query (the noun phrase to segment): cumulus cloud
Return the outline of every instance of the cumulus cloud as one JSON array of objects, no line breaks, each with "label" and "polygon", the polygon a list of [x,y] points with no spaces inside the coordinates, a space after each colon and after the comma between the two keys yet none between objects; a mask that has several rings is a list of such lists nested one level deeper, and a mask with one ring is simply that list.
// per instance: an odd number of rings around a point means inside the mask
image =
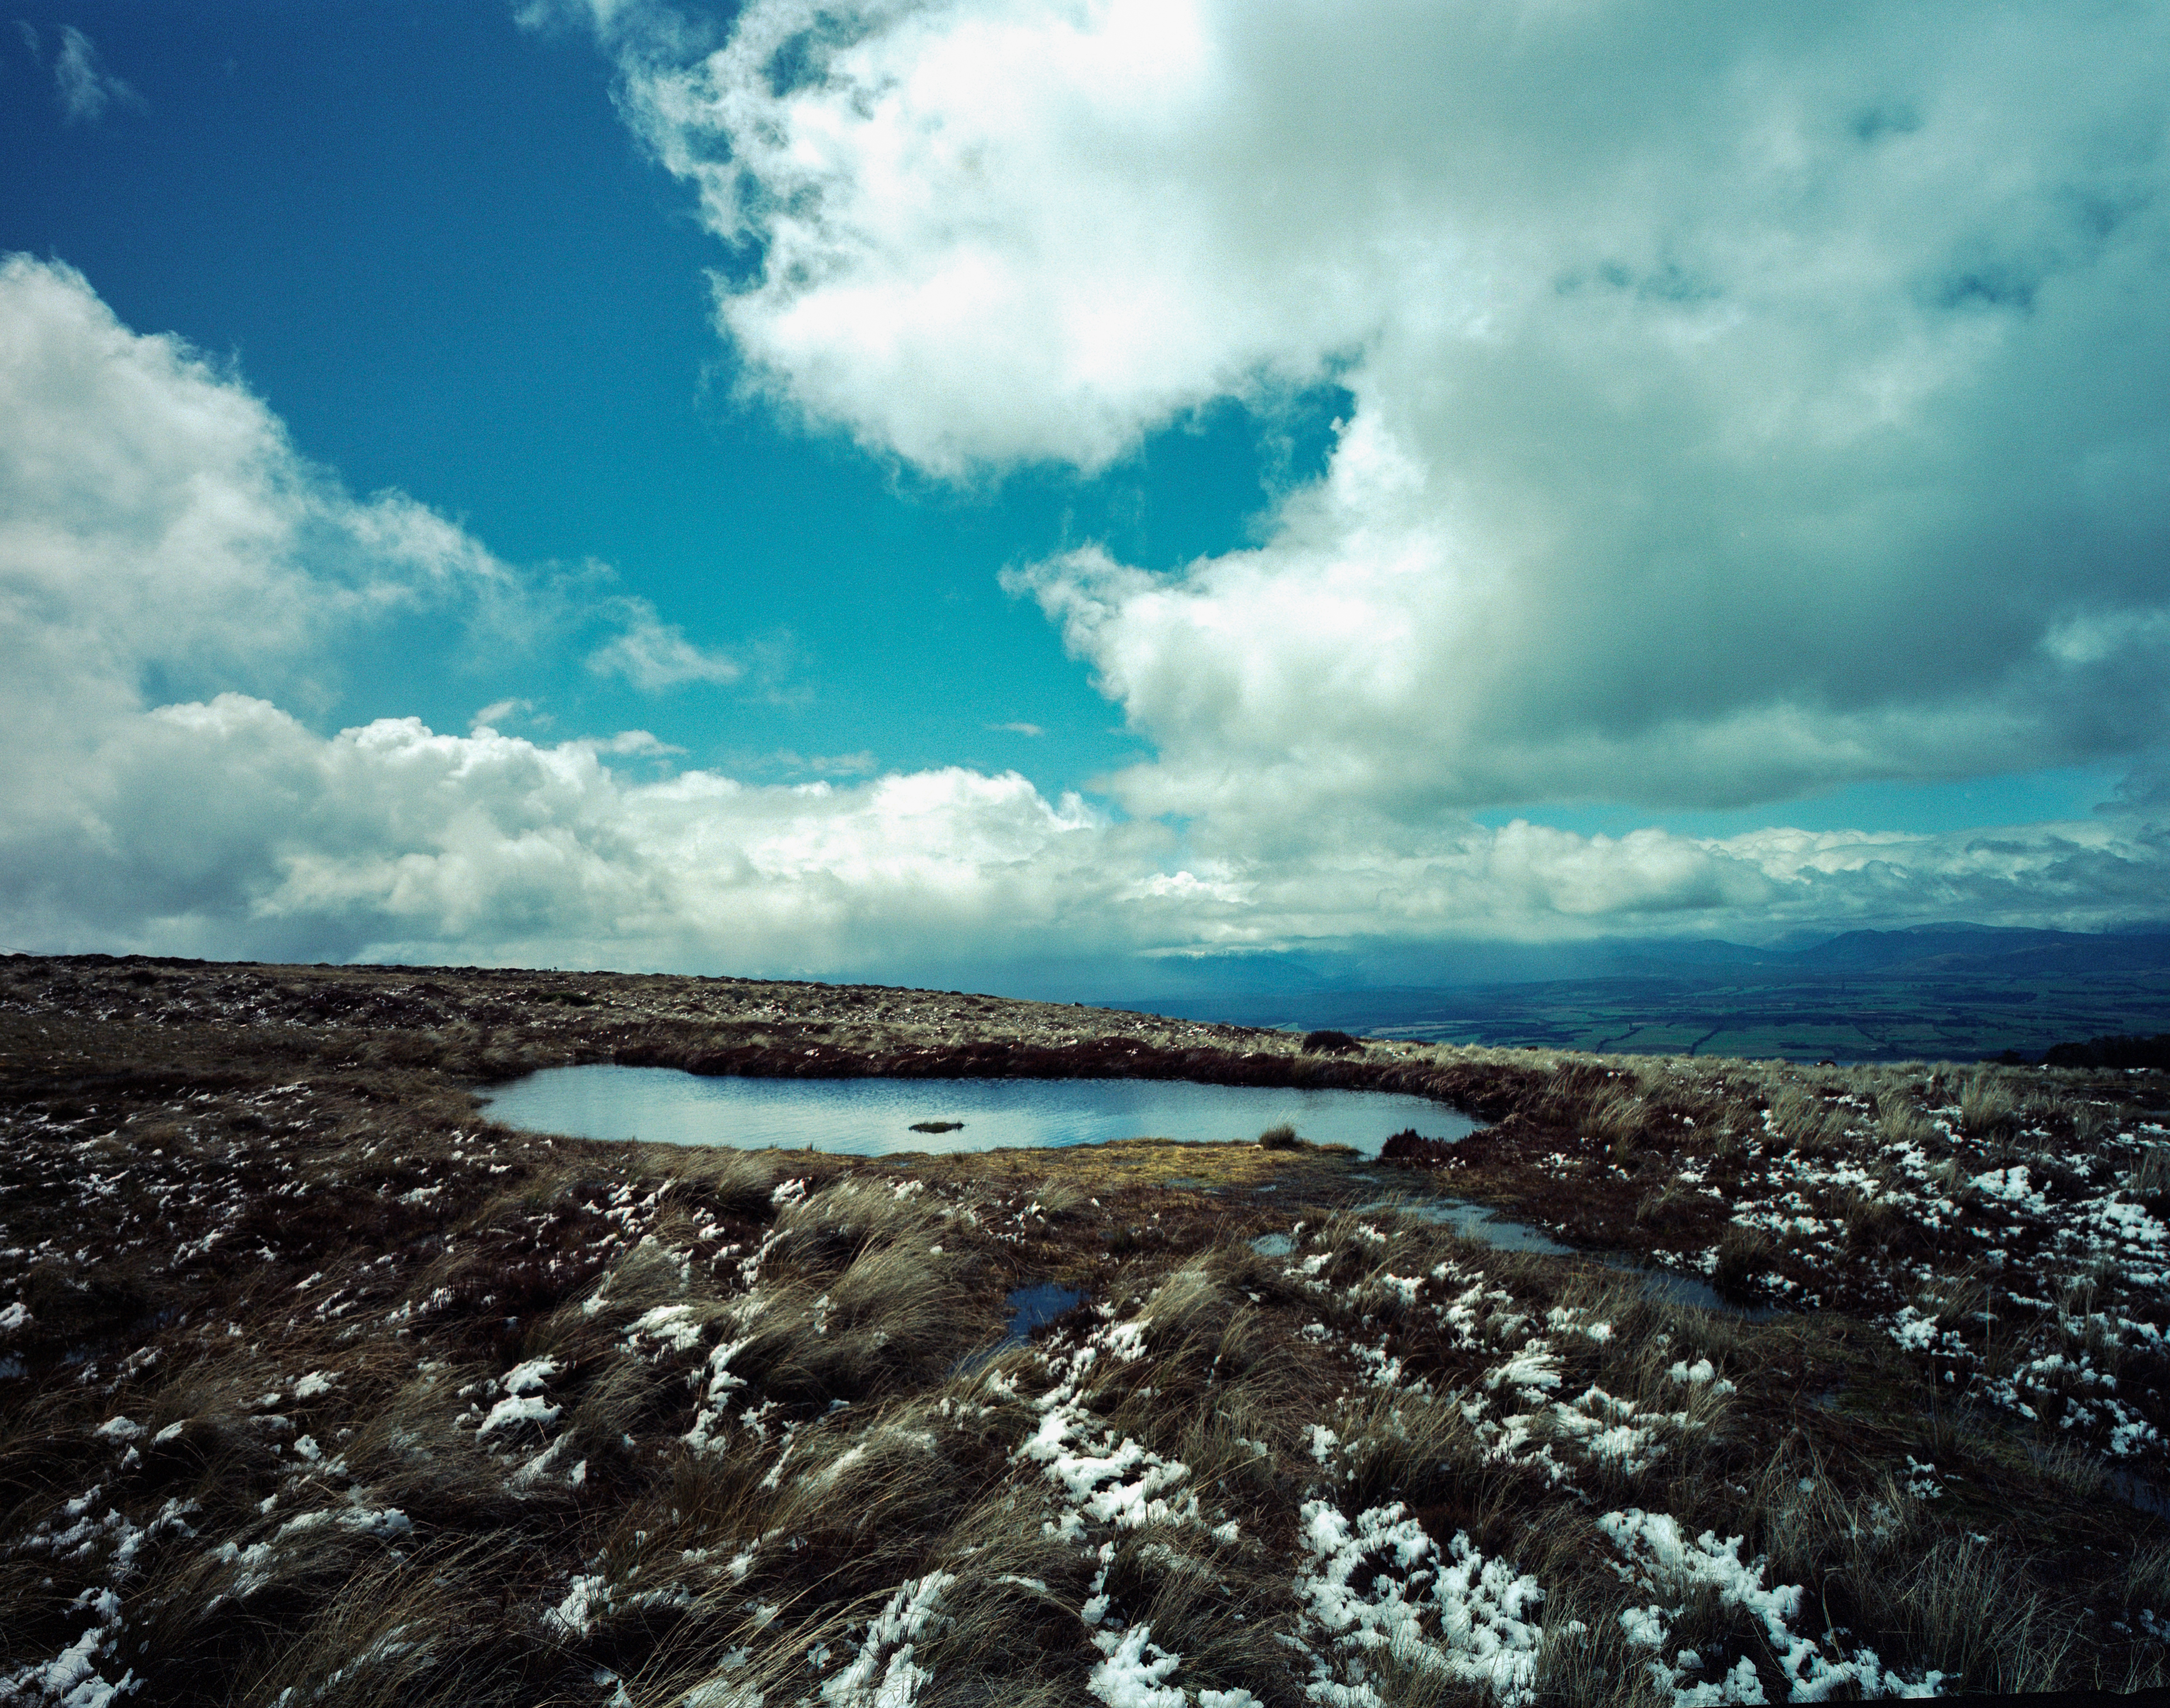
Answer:
[{"label": "cumulus cloud", "polygon": [[772,762],[781,768],[821,776],[872,776],[882,769],[875,755],[870,750],[863,750],[848,754],[800,755],[789,750],[783,750],[772,756]]},{"label": "cumulus cloud", "polygon": [[123,326],[73,270],[19,256],[0,260],[0,615],[7,633],[8,670],[0,673],[0,710],[12,736],[0,756],[19,806],[63,786],[67,759],[154,691],[172,697],[240,686],[322,704],[333,663],[327,643],[362,624],[460,599],[472,607],[517,601],[513,574],[459,529],[397,493],[358,502],[295,451],[280,420],[243,386],[173,338],[138,335]]},{"label": "cumulus cloud", "polygon": [[[673,754],[644,731],[544,745],[496,734],[490,723],[527,708],[514,699],[485,707],[468,736],[439,735],[408,718],[320,734],[275,699],[322,703],[322,675],[344,644],[388,612],[423,611],[500,624],[526,607],[523,579],[455,526],[396,493],[359,501],[300,455],[264,402],[176,339],[131,332],[72,269],[17,256],[0,264],[0,718],[10,737],[0,749],[0,911],[11,944],[337,956],[408,952],[537,959],[591,945],[596,958],[814,963],[819,957],[956,937],[974,921],[1045,919],[1057,931],[1072,905],[1050,889],[1060,852],[1102,822],[1076,799],[1048,803],[1023,778],[947,771],[863,783],[751,788],[707,771],[628,784],[612,764]],[[640,600],[609,600],[616,666],[645,686],[730,674]]]},{"label": "cumulus cloud", "polygon": [[632,784],[613,772],[607,758],[642,743],[568,743],[546,747],[490,733],[440,736],[414,720],[385,720],[323,738],[264,700],[232,694],[155,709],[118,729],[73,780],[79,821],[45,824],[42,840],[11,826],[6,864],[12,913],[49,937],[71,932],[154,946],[407,956],[810,966],[922,947],[928,940],[1036,910],[1050,899],[1048,866],[1080,863],[1062,846],[1095,822],[1076,802],[1050,807],[1022,778],[949,771],[885,778],[856,789],[748,787],[707,772]]},{"label": "cumulus cloud", "polygon": [[1130,810],[1278,820],[1316,810],[1376,811],[1414,824],[1444,809],[1568,798],[1674,806],[1747,805],[1866,778],[1938,778],[2101,760],[2170,736],[2170,142],[2161,94],[2170,10],[2157,3],[1968,17],[1929,5],[1298,5],[1291,0],[949,0],[923,5],[765,0],[709,53],[612,21],[629,115],[742,262],[718,288],[717,317],[755,389],[804,420],[945,478],[1052,462],[1092,472],[1215,399],[1273,400],[1330,380],[1352,399],[1323,479],[1285,496],[1258,547],[1152,575],[1084,549],[1018,575],[1158,756],[1118,780]]},{"label": "cumulus cloud", "polygon": [[1138,952],[1257,950],[1487,935],[1542,942],[1595,934],[1767,934],[1783,926],[1954,916],[2089,927],[2142,914],[2159,899],[2170,852],[2159,830],[2130,822],[2033,828],[2003,836],[1910,838],[1773,832],[1714,842],[1647,832],[1590,839],[1521,823],[1423,841],[1344,835],[1331,844],[1242,861],[1187,858],[1156,825],[1112,823],[1073,797],[1050,803],[1023,777],[949,768],[839,786],[752,787],[706,771],[631,782],[608,760],[639,742],[537,744],[489,732],[451,737],[398,718],[320,737],[265,700],[228,694],[153,709],[117,724],[71,779],[73,814],[9,822],[0,863],[10,940],[216,954],[629,964],[907,976],[932,964],[991,966],[1024,953],[1114,961]]},{"label": "cumulus cloud", "polygon": [[[19,259],[0,264],[0,657],[1,937],[12,946],[291,958],[580,963],[916,978],[1029,956],[1080,958],[1496,936],[1535,940],[1604,933],[1765,935],[1787,926],[1954,917],[2084,926],[2143,916],[2160,905],[2169,857],[2146,793],[2089,822],[1965,838],[1766,832],[1726,840],[1582,837],[1519,821],[1494,831],[1448,814],[1418,825],[1374,810],[1289,819],[1269,834],[1110,814],[1071,794],[1050,798],[1023,776],[953,768],[874,776],[870,755],[806,761],[847,780],[761,785],[688,767],[645,731],[543,743],[494,727],[533,709],[512,698],[483,708],[464,736],[396,718],[327,733],[306,721],[324,659],[387,611],[519,607],[521,577],[456,527],[396,494],[358,501],[299,456],[263,401],[174,339],[133,333],[67,268]],[[618,611],[626,634],[668,626],[646,606]]]}]

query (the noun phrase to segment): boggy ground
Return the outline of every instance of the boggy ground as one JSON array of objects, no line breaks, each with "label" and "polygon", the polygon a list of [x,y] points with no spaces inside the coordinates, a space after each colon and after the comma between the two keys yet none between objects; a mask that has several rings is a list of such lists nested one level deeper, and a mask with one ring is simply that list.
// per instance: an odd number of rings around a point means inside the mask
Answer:
[{"label": "boggy ground", "polygon": [[[1900,1066],[1855,1070],[1389,1045],[1322,1056],[1286,1035],[943,993],[600,975],[12,958],[0,980],[0,1702],[828,1705],[1697,1702],[2163,1683],[2170,1616],[2170,1537],[2146,1508],[2163,1476],[2170,1151],[2162,1076]],[[1127,1145],[905,1160],[607,1145],[510,1133],[481,1120],[470,1087],[544,1065],[617,1059],[731,1071],[1133,1074],[1407,1089],[1456,1102],[1495,1124],[1405,1172],[1301,1147]],[[1493,1252],[1378,1202],[1387,1177],[1412,1206],[1442,1192],[1504,1207],[1593,1253],[1563,1258]],[[1598,1256],[1704,1273],[1755,1316],[1672,1305]],[[1022,1343],[999,1346],[1013,1289],[1056,1280],[1085,1301]]]}]

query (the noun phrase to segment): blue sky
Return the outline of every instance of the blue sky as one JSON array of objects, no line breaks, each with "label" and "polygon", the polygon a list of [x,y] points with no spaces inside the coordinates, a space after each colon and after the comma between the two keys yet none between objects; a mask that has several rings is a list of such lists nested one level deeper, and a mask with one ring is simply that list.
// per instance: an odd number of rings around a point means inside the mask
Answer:
[{"label": "blue sky", "polygon": [[[29,18],[40,52],[18,34],[1,44],[12,95],[2,115],[10,173],[0,248],[67,260],[131,328],[176,333],[235,370],[284,419],[299,450],[363,494],[393,486],[462,523],[496,553],[519,564],[608,564],[618,590],[649,599],[699,644],[761,656],[759,690],[646,697],[599,682],[564,658],[445,675],[397,647],[349,675],[332,716],[350,720],[413,713],[448,729],[500,698],[532,699],[547,729],[588,734],[643,725],[698,758],[788,777],[820,771],[778,757],[871,755],[884,766],[1016,766],[1052,787],[1073,787],[1138,750],[1038,612],[995,584],[1002,565],[1093,537],[1161,568],[1241,542],[1277,459],[1245,412],[1226,408],[1158,434],[1119,471],[1089,483],[1050,470],[959,494],[734,401],[730,355],[713,334],[705,272],[734,259],[693,222],[680,185],[648,159],[612,105],[612,67],[579,35],[521,29],[506,5],[78,6]],[[78,29],[136,96],[73,123],[36,57],[57,58],[64,26]],[[1295,426],[1315,473],[1333,398]]]},{"label": "blue sky", "polygon": [[29,11],[0,40],[0,317],[10,442],[0,446],[0,642],[17,659],[0,934],[13,947],[659,965],[1026,984],[1063,974],[1135,990],[1156,960],[1231,952],[1424,953],[1426,943],[1782,932],[1961,917],[2097,928],[2167,915],[2161,819],[2170,626],[2170,178],[2163,8],[2010,15],[1963,35],[1935,8],[1835,6],[1793,19],[1472,8],[1334,19],[1283,6],[756,6],[743,13],[596,0],[593,5],[78,5]]}]

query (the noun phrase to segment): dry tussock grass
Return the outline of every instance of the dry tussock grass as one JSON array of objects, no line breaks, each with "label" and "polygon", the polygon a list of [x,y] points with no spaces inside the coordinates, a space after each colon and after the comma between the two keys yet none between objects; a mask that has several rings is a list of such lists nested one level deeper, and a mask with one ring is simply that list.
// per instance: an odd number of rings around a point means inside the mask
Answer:
[{"label": "dry tussock grass", "polygon": [[[1098,1361],[1080,1390],[1111,1433],[1187,1465],[1189,1488],[1237,1521],[1233,1541],[1177,1527],[1116,1533],[1104,1560],[1047,1532],[1042,1481],[1018,1449],[1039,1426],[1034,1348],[1013,1348],[966,1374],[954,1359],[992,1326],[953,1257],[991,1261],[994,1205],[965,1217],[868,1180],[839,1180],[786,1205],[730,1266],[751,1262],[749,1293],[721,1292],[665,1241],[643,1236],[527,1332],[518,1352],[559,1364],[548,1389],[567,1408],[553,1434],[587,1456],[627,1436],[604,1505],[564,1486],[510,1486],[506,1458],[477,1442],[472,1415],[502,1361],[415,1357],[410,1344],[300,1330],[281,1371],[318,1358],[339,1360],[341,1397],[371,1396],[341,1446],[350,1481],[312,1492],[247,1420],[262,1353],[220,1349],[176,1370],[147,1415],[188,1417],[168,1453],[193,1454],[190,1475],[161,1486],[236,1496],[195,1514],[198,1528],[266,1555],[244,1592],[232,1563],[193,1548],[134,1590],[142,1641],[244,1700],[379,1703],[573,1700],[680,1703],[707,1684],[791,1700],[820,1682],[807,1655],[850,1656],[902,1586],[945,1573],[968,1585],[912,1650],[933,1681],[920,1703],[1070,1701],[1099,1654],[1077,1609],[1102,1593],[1183,1662],[1189,1688],[1251,1688],[1263,1703],[1301,1700],[1289,1663],[1293,1505],[1322,1482],[1346,1511],[1401,1503],[1444,1539],[1460,1532],[1549,1585],[1543,1700],[1611,1704],[1647,1698],[1646,1656],[1621,1636],[1632,1593],[1610,1571],[1593,1511],[1638,1503],[1748,1544],[1887,1649],[1998,1684],[2073,1677],[2075,1625],[2023,1561],[1984,1565],[1888,1476],[1865,1484],[1799,1448],[1768,1454],[1750,1396],[1677,1380],[1674,1366],[1700,1359],[1747,1383],[1777,1331],[1644,1299],[1619,1274],[1491,1252],[1381,1212],[1334,1214],[1307,1244],[1311,1274],[1226,1236],[1171,1262],[1130,1264],[1108,1277],[1107,1303],[1140,1326],[1134,1355]],[[1464,1408],[1487,1390],[1438,1341],[1408,1283],[1444,1263],[1483,1272],[1526,1312],[1610,1323],[1605,1339],[1564,1339],[1563,1395],[1589,1387],[1687,1422],[1649,1472],[1597,1468],[1578,1478],[1590,1508],[1491,1449]],[[666,1306],[705,1349],[731,1340],[735,1372],[798,1419],[793,1429],[705,1454],[669,1446],[686,1424],[699,1355],[635,1350],[634,1325]],[[1678,1641],[1769,1663],[1752,1620],[1702,1590],[1677,1609]],[[360,1491],[414,1523],[400,1558],[370,1533],[327,1525],[281,1537],[290,1508],[322,1511]],[[1414,1380],[1367,1383],[1301,1326],[1312,1317],[1409,1358]],[[1472,1700],[1438,1672],[1404,1662],[1375,1679],[1383,1701]],[[2154,1595],[2161,1562],[2119,1577],[2123,1605]],[[1312,1429],[1323,1422],[1339,1441],[1329,1466],[1314,1456]],[[578,1617],[552,1612],[584,1583],[599,1586]],[[253,1491],[284,1475],[278,1506],[258,1513]],[[414,1292],[440,1289],[445,1268],[418,1270]],[[160,1683],[193,1700],[169,1660]]]},{"label": "dry tussock grass", "polygon": [[1999,1551],[1967,1541],[1943,1540],[1929,1546],[1902,1581],[1896,1607],[1906,1631],[1919,1642],[1951,1657],[1957,1669],[1985,1694],[2009,1695],[2053,1689],[2067,1673],[2065,1665],[2076,1636],[2060,1609],[2044,1597],[2021,1593],[2024,1565]]},{"label": "dry tussock grass", "polygon": [[2135,1195],[2151,1200],[2159,1200],[2170,1193],[2170,1145],[2154,1143],[2141,1147],[2128,1171],[2126,1182]]},{"label": "dry tussock grass", "polygon": [[1959,1091],[1960,1128],[1968,1135],[1979,1139],[2001,1136],[2010,1129],[2021,1112],[2007,1076],[1986,1069],[1965,1076]]}]

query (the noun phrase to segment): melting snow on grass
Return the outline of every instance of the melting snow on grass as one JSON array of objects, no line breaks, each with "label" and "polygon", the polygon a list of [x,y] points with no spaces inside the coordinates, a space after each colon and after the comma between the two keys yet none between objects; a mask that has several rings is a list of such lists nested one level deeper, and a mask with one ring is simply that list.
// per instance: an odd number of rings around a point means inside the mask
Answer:
[{"label": "melting snow on grass", "polygon": [[1853,1689],[1868,1696],[1935,1696],[1945,1675],[1934,1670],[1911,1682],[1885,1668],[1873,1649],[1863,1646],[1847,1651],[1841,1631],[1825,1631],[1820,1641],[1798,1632],[1804,1593],[1799,1585],[1765,1586],[1766,1560],[1741,1561],[1742,1537],[1721,1541],[1708,1529],[1691,1542],[1671,1516],[1630,1509],[1605,1513],[1597,1523],[1623,1556],[1620,1576],[1660,1600],[1622,1612],[1620,1621],[1631,1644],[1657,1652],[1648,1665],[1653,1681],[1670,1692],[1677,1708],[1734,1702],[1761,1703],[1766,1700],[1752,1665],[1744,1660],[1720,1679],[1685,1682],[1705,1664],[1697,1650],[1668,1647],[1686,1603],[1699,1591],[1713,1592],[1721,1607],[1740,1609],[1759,1622],[1793,1701],[1820,1701]]},{"label": "melting snow on grass", "polygon": [[1483,1685],[1506,1708],[1534,1702],[1536,1664],[1543,1632],[1532,1616],[1544,1593],[1533,1579],[1481,1554],[1458,1532],[1444,1554],[1400,1503],[1364,1511],[1352,1522],[1330,1502],[1314,1499],[1301,1508],[1301,1540],[1309,1557],[1294,1587],[1302,1610],[1298,1635],[1311,1655],[1312,1675],[1306,1695],[1326,1708],[1384,1708],[1377,1683],[1392,1672],[1430,1673],[1457,1684]]}]

